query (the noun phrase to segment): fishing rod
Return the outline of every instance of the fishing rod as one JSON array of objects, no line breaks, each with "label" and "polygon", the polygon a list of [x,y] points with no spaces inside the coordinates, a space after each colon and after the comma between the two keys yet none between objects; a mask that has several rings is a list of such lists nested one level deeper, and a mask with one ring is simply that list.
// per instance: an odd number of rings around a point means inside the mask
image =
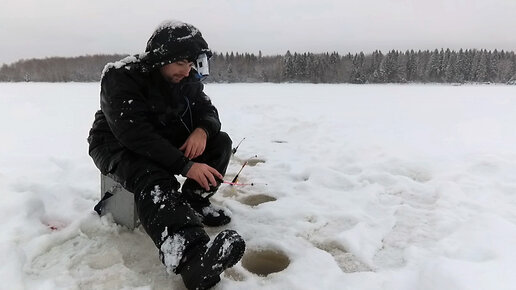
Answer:
[{"label": "fishing rod", "polygon": [[235,148],[232,149],[232,153],[235,154],[237,151],[242,142],[247,138],[245,136],[238,144]]},{"label": "fishing rod", "polygon": [[241,168],[231,182],[234,183],[236,183],[238,179],[239,175],[247,164],[248,164],[248,161],[245,161]]},{"label": "fishing rod", "polygon": [[[237,182],[238,180],[239,175],[251,159],[254,158],[258,157],[257,155],[253,155],[247,160],[246,160],[238,172],[235,176],[232,181],[228,181],[222,180],[222,183],[231,185],[232,186],[254,186],[258,184],[254,183],[241,183]],[[232,154],[235,154],[237,151],[239,147],[246,138],[245,136],[237,145],[236,147],[232,149]],[[263,184],[266,185],[268,184]]]}]

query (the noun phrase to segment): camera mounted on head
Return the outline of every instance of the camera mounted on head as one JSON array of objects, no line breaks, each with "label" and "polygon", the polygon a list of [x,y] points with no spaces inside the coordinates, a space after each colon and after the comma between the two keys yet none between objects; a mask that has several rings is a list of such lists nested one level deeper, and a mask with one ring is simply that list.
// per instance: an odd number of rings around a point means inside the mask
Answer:
[{"label": "camera mounted on head", "polygon": [[209,66],[208,57],[206,53],[203,53],[199,55],[195,61],[194,64],[195,69],[200,77],[205,77],[209,75]]}]

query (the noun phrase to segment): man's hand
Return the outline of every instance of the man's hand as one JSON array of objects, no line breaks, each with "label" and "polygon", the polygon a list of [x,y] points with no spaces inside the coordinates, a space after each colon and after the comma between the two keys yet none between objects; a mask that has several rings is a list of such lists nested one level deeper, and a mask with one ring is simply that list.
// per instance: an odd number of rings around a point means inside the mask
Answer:
[{"label": "man's hand", "polygon": [[194,163],[188,172],[186,176],[196,181],[202,187],[208,191],[210,190],[210,185],[217,186],[217,182],[216,179],[223,180],[223,176],[215,169],[206,164],[202,163]]},{"label": "man's hand", "polygon": [[184,151],[184,156],[190,159],[193,159],[201,155],[204,151],[206,147],[207,135],[204,130],[200,128],[196,128],[190,135],[185,142],[179,149],[180,151]]}]

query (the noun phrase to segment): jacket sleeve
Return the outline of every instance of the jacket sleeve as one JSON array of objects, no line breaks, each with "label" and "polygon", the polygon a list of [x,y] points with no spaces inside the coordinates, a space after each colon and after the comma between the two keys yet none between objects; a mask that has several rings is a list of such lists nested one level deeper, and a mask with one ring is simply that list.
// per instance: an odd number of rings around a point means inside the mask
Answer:
[{"label": "jacket sleeve", "polygon": [[221,127],[221,123],[219,117],[218,112],[216,108],[212,103],[210,99],[203,91],[203,84],[200,82],[198,82],[195,87],[193,91],[193,102],[192,109],[195,127],[199,127],[204,129],[207,133],[209,138],[215,135],[220,131]]},{"label": "jacket sleeve", "polygon": [[140,155],[147,157],[161,165],[174,174],[180,174],[189,161],[178,148],[174,147],[169,141],[159,135],[147,118],[149,110],[142,92],[142,85],[139,85],[137,80],[133,79],[128,73],[112,70],[103,77],[101,85],[101,108],[107,120],[109,126],[114,135],[123,146]]}]

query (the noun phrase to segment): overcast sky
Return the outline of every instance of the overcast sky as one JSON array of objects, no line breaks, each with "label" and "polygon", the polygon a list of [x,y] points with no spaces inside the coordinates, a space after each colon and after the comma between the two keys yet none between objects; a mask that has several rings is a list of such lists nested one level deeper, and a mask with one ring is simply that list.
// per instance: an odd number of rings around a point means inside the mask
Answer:
[{"label": "overcast sky", "polygon": [[0,63],[11,63],[22,58],[38,58],[50,56],[73,56],[102,53],[138,53],[143,51],[147,40],[156,26],[165,19],[176,19],[188,22],[199,28],[214,51],[257,52],[261,50],[263,54],[284,54],[287,50],[301,52],[316,52],[337,51],[342,53],[363,51],[367,53],[377,49],[384,51],[395,49],[478,48],[516,50],[516,0],[284,0],[216,0],[194,1],[153,0],[147,1],[123,0],[0,0]]}]

